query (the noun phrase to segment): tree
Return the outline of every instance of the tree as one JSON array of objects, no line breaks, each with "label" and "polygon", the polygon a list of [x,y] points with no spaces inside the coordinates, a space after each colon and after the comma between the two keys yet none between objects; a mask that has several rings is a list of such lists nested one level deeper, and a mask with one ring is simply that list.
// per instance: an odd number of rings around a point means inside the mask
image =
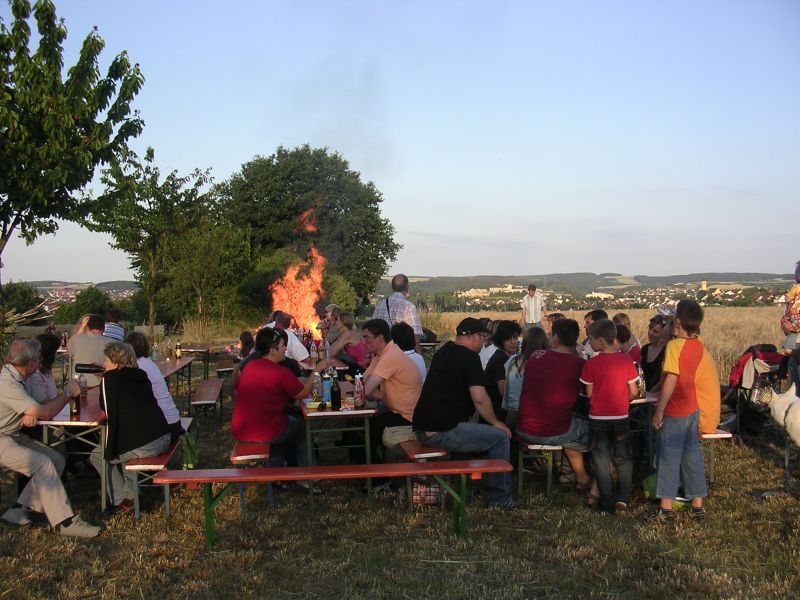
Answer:
[{"label": "tree", "polygon": [[355,313],[358,306],[358,295],[348,281],[340,275],[336,274],[331,274],[326,277],[323,283],[326,293],[326,304],[337,304],[342,310]]},{"label": "tree", "polygon": [[31,284],[24,282],[9,282],[0,289],[0,305],[5,310],[14,309],[20,313],[25,312],[42,304],[43,298],[39,295],[37,290]]},{"label": "tree", "polygon": [[154,151],[149,147],[143,163],[130,151],[123,153],[122,159],[104,170],[101,180],[106,190],[98,198],[87,201],[91,211],[84,223],[91,230],[110,233],[114,238],[113,246],[127,253],[131,260],[131,266],[136,272],[136,279],[148,300],[148,315],[149,335],[152,340],[157,295],[164,284],[169,262],[184,259],[183,253],[167,255],[171,240],[180,238],[199,222],[200,215],[207,209],[208,198],[201,193],[201,189],[210,179],[209,172],[197,170],[181,178],[174,170],[162,180],[160,170],[154,166]]},{"label": "tree", "polygon": [[350,169],[348,162],[338,154],[304,145],[291,151],[281,147],[270,157],[257,157],[245,165],[217,190],[227,218],[238,228],[249,227],[253,256],[270,255],[281,249],[291,248],[298,257],[305,257],[309,246],[313,243],[327,260],[326,272],[339,274],[350,284],[360,298],[366,299],[371,293],[401,246],[393,241],[394,228],[380,213],[381,194],[372,182],[363,183],[359,173]]},{"label": "tree", "polygon": [[[84,202],[75,194],[91,180],[96,166],[109,162],[125,149],[127,140],[142,132],[143,123],[136,112],[131,113],[131,103],[143,84],[143,77],[137,65],[131,65],[125,51],[113,58],[105,77],[100,77],[98,58],[105,44],[96,29],[85,38],[76,64],[68,70],[66,79],[62,79],[63,64],[62,45],[67,33],[63,20],[58,20],[51,0],[38,0],[32,8],[29,0],[10,0],[14,18],[9,29],[0,19],[0,225],[0,257],[14,231],[31,244],[39,235],[56,232],[58,219],[77,220],[86,212]],[[39,36],[38,48],[32,55],[28,49],[31,33],[28,22],[33,11]]]}]

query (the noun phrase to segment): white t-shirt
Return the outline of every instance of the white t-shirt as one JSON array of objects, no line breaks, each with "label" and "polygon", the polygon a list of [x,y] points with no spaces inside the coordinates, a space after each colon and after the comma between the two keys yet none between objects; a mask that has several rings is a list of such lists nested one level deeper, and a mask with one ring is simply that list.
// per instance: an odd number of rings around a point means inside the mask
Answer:
[{"label": "white t-shirt", "polygon": [[404,352],[414,363],[417,367],[420,373],[423,384],[426,377],[427,370],[424,359],[419,353],[412,349]]},{"label": "white t-shirt", "polygon": [[[309,357],[309,353],[307,349],[292,331],[287,329],[283,331],[288,335],[288,342],[286,352],[286,357],[293,359],[299,362],[303,361]],[[267,324],[266,327],[275,328],[275,321]]]},{"label": "white t-shirt", "polygon": [[497,347],[492,343],[487,346],[485,346],[481,349],[479,354],[481,362],[482,367],[485,371],[487,365],[489,361],[496,351]]},{"label": "white t-shirt", "polygon": [[150,359],[146,357],[141,357],[137,359],[137,366],[146,373],[151,383],[153,393],[165,417],[168,424],[172,424],[180,420],[180,414],[170,393],[163,375],[157,365]]}]

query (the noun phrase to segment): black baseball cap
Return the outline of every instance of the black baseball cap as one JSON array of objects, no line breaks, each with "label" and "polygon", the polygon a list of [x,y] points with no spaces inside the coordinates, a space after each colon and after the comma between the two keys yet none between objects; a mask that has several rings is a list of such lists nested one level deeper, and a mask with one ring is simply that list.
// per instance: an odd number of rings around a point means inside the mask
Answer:
[{"label": "black baseball cap", "polygon": [[456,335],[470,335],[480,333],[489,333],[489,332],[481,321],[474,318],[469,317],[462,320],[458,325],[456,329]]}]

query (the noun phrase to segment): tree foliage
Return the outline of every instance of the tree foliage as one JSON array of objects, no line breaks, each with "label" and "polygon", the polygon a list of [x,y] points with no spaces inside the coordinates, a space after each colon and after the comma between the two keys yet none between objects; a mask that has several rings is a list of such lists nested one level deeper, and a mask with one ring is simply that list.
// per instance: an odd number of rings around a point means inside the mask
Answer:
[{"label": "tree foliage", "polygon": [[[363,183],[359,173],[350,169],[348,162],[337,153],[304,145],[291,151],[281,147],[270,157],[258,157],[243,165],[242,169],[217,189],[227,218],[238,228],[249,228],[253,257],[270,255],[288,249],[298,257],[305,257],[310,244],[314,244],[327,260],[327,274],[340,274],[352,287],[360,298],[368,297],[401,246],[393,241],[394,227],[380,213],[381,194],[372,182]],[[299,217],[310,210],[314,212],[304,224]],[[316,224],[315,228],[306,228],[305,224]]]},{"label": "tree foliage", "polygon": [[8,282],[0,290],[0,305],[3,310],[15,309],[19,314],[37,307],[43,302],[43,299],[32,285],[26,282]]},{"label": "tree foliage", "polygon": [[337,304],[342,310],[355,313],[358,306],[359,298],[356,292],[347,280],[339,274],[331,274],[322,282],[326,292],[326,299],[324,304]]},{"label": "tree foliage", "polygon": [[[105,44],[95,28],[84,40],[77,62],[63,79],[63,44],[67,34],[64,22],[58,19],[51,0],[39,0],[31,7],[29,0],[10,0],[13,18],[9,29],[0,19],[0,225],[0,256],[12,234],[16,231],[29,243],[42,234],[56,232],[58,219],[76,220],[85,213],[86,205],[76,193],[92,179],[96,165],[112,161],[126,146],[126,141],[142,132],[143,123],[136,112],[131,113],[131,103],[144,82],[138,65],[132,65],[124,51],[113,59],[105,76],[101,77],[97,61]],[[28,22],[33,14],[38,33],[38,47],[32,54],[29,48],[31,30]]]},{"label": "tree foliage", "polygon": [[186,176],[179,176],[175,170],[162,179],[160,171],[154,164],[154,152],[149,148],[143,162],[132,152],[124,153],[123,160],[114,163],[104,170],[101,181],[105,187],[103,195],[89,201],[92,215],[83,222],[89,229],[110,233],[114,239],[113,247],[128,253],[138,282],[148,300],[148,323],[152,329],[155,319],[156,297],[166,281],[170,263],[186,259],[182,251],[173,250],[174,254],[168,254],[173,242],[183,236],[199,223],[201,215],[207,210],[207,199],[201,190],[210,180],[209,172],[197,170]]}]

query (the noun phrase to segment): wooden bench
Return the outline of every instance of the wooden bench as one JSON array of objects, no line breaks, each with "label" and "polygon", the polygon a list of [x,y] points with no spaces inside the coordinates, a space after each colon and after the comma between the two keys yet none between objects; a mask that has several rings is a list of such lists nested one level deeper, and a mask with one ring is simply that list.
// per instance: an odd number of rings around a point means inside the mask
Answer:
[{"label": "wooden bench", "polygon": [[[203,491],[206,545],[210,550],[215,540],[214,512],[233,484],[246,483],[265,483],[277,481],[333,480],[346,479],[364,479],[378,477],[398,477],[433,476],[454,500],[453,523],[455,532],[462,538],[466,536],[466,521],[467,475],[472,479],[480,479],[484,473],[504,473],[513,471],[511,464],[502,460],[465,460],[432,462],[329,466],[234,469],[216,469],[185,471],[162,471],[155,476],[154,483],[168,486],[173,485],[200,484]],[[460,475],[460,493],[441,478],[447,475]],[[216,483],[224,486],[215,496],[211,487]]]},{"label": "wooden bench", "polygon": [[217,377],[220,379],[231,376],[233,372],[234,368],[234,363],[233,359],[224,359],[216,361],[216,369]]},{"label": "wooden bench", "polygon": [[524,459],[526,454],[530,455],[534,453],[544,453],[546,456],[546,467],[547,471],[546,488],[548,497],[552,496],[553,484],[553,471],[554,453],[562,450],[562,446],[558,445],[546,445],[530,443],[514,435],[514,440],[518,448],[518,493],[521,498],[523,493],[524,471]]},{"label": "wooden bench", "polygon": [[[134,491],[134,512],[137,519],[140,515],[140,506],[139,487],[143,485],[147,485],[155,476],[158,472],[167,468],[169,462],[182,441],[178,440],[171,444],[165,452],[157,456],[145,457],[129,460],[124,466],[124,470],[133,472],[135,480]],[[193,419],[188,417],[182,417],[181,424],[186,433],[183,435],[190,435],[189,431],[191,427]],[[164,485],[165,503],[165,509],[168,510],[169,502],[169,487]]]},{"label": "wooden bench", "polygon": [[[444,459],[448,457],[448,452],[441,448],[425,446],[416,439],[403,441],[399,444],[409,462],[426,462],[432,459]],[[406,477],[406,494],[408,499],[409,507],[413,508],[413,489],[411,477]],[[444,495],[441,499],[444,500]]]},{"label": "wooden bench", "polygon": [[[233,449],[230,454],[230,460],[233,465],[240,465],[251,464],[268,459],[270,454],[270,445],[267,443],[246,442],[236,441]],[[267,482],[267,492],[268,504],[270,508],[274,508],[274,503],[272,482]],[[239,483],[240,510],[243,512],[245,507],[244,490],[244,483]]]},{"label": "wooden bench", "polygon": [[[222,415],[222,390],[224,382],[222,379],[206,379],[201,382],[191,398],[190,405],[190,409],[197,411],[201,411],[204,417],[210,409],[214,410],[216,417],[216,426],[219,427]],[[198,418],[197,428],[199,437],[200,422]]]},{"label": "wooden bench", "polygon": [[[707,433],[701,434],[701,442],[712,442],[713,440],[726,439],[732,439],[733,435],[732,433],[723,429],[717,428],[714,433]],[[704,445],[707,451],[706,453],[709,459],[709,483],[712,484],[715,482],[715,447],[713,443],[709,443]],[[719,425],[725,426],[732,422],[736,417],[734,416]]]}]

